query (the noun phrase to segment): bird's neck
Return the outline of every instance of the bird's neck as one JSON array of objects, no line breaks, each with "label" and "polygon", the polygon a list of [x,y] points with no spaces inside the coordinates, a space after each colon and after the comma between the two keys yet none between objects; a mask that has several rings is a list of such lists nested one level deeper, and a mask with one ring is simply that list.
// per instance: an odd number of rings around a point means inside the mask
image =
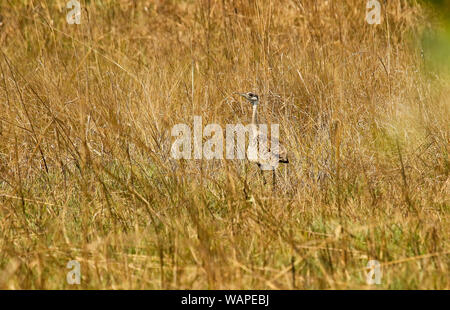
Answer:
[{"label": "bird's neck", "polygon": [[253,104],[252,107],[253,107],[252,120],[252,124],[258,125],[257,124],[258,121],[257,116],[257,104]]}]

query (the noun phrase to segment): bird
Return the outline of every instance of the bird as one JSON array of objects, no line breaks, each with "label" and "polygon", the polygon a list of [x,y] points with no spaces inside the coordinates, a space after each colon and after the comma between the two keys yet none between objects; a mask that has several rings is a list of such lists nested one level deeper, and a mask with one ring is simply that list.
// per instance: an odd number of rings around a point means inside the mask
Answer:
[{"label": "bird", "polygon": [[[286,148],[276,139],[272,136],[272,146],[263,150],[260,148],[257,156],[254,158],[249,157],[249,160],[256,163],[263,178],[264,183],[266,183],[263,173],[263,170],[271,170],[272,174],[273,188],[275,188],[276,178],[275,170],[279,163],[289,163],[288,154]],[[254,144],[252,145],[257,145],[263,143],[268,146],[268,140],[267,133],[262,132],[258,127],[258,114],[259,96],[252,92],[247,92],[238,94],[246,99],[252,106],[252,120],[251,124],[254,131],[250,138],[254,140],[249,142]],[[277,147],[273,147],[274,142]]]}]

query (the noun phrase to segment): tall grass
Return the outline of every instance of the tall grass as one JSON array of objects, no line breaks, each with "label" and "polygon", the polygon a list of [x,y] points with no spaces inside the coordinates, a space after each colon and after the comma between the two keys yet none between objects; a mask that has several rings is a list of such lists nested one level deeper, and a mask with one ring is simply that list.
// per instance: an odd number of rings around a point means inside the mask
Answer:
[{"label": "tall grass", "polygon": [[[427,66],[427,53],[421,58],[420,36],[436,23],[434,12],[417,1],[390,1],[382,6],[382,24],[370,25],[365,22],[365,1],[352,0],[339,1],[289,0],[225,1],[213,0],[191,1],[81,1],[83,9],[81,25],[66,24],[66,1],[1,1],[0,53],[0,288],[17,289],[370,289],[449,289],[449,118],[448,78],[433,66]],[[261,96],[260,117],[264,123],[280,123],[281,137],[290,153],[290,164],[277,170],[279,183],[274,191],[264,184],[255,167],[246,161],[173,160],[170,156],[172,126],[180,122],[192,126],[193,116],[202,116],[203,124],[250,123],[251,107],[232,93],[253,90]],[[366,285],[366,263],[376,259],[382,264],[382,283],[377,286]],[[71,259],[81,262],[82,281],[78,287],[66,283],[67,264]]]}]

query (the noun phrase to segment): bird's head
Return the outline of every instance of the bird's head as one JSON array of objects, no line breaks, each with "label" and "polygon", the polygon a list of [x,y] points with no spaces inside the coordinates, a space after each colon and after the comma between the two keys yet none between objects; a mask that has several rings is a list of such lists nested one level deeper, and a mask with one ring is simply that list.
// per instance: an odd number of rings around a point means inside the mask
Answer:
[{"label": "bird's head", "polygon": [[246,92],[248,93],[239,93],[239,95],[243,97],[249,101],[252,105],[254,105],[258,104],[259,96],[251,92]]}]

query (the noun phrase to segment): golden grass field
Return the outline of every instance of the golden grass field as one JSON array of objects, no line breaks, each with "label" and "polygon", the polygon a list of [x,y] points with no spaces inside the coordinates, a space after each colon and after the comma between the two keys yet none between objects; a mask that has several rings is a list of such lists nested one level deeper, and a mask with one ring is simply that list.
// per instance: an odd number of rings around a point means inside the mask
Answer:
[{"label": "golden grass field", "polygon": [[[2,0],[0,10],[0,289],[450,289],[449,203],[450,87],[445,43],[426,33],[437,33],[446,38],[446,12],[415,0],[382,1],[381,25],[366,23],[366,1],[262,0],[82,1],[81,25],[66,23],[66,0]],[[172,127],[180,122],[191,126],[195,115],[201,116],[204,124],[249,124],[252,107],[234,92],[253,91],[260,95],[259,121],[280,124],[280,137],[290,153],[290,163],[277,169],[278,184],[273,191],[270,183],[264,184],[255,164],[238,160],[176,160],[170,157]],[[366,284],[366,263],[377,259],[383,268],[381,285]],[[81,285],[69,285],[66,280],[69,260],[81,262]]]}]

